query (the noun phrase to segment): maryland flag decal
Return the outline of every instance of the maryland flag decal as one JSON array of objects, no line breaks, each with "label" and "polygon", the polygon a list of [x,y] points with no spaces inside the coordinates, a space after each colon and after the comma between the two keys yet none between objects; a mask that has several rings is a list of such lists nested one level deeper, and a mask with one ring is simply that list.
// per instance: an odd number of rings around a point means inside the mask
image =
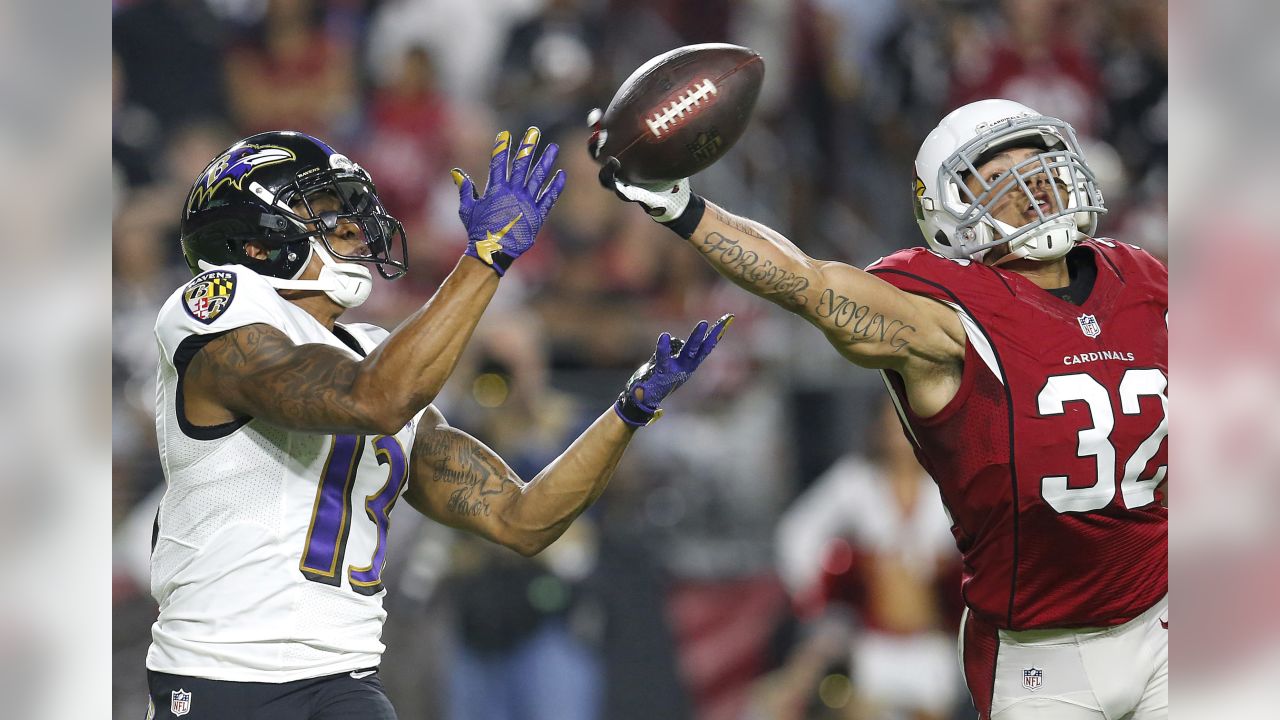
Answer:
[{"label": "maryland flag decal", "polygon": [[195,319],[205,324],[210,324],[225,312],[234,298],[236,285],[236,276],[232,271],[216,270],[199,275],[190,282],[184,291],[183,296],[186,310]]}]

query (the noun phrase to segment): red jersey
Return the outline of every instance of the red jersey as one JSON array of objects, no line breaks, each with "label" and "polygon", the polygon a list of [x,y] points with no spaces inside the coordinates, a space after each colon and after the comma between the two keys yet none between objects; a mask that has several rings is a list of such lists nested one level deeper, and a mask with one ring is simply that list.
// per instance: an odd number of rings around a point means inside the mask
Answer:
[{"label": "red jersey", "polygon": [[924,419],[911,412],[900,375],[885,371],[920,461],[937,483],[965,564],[962,586],[966,604],[977,617],[997,627],[1013,630],[1117,625],[1138,616],[1167,593],[1167,511],[1156,499],[1156,488],[1167,475],[1167,269],[1147,253],[1131,245],[1100,239],[1082,242],[1076,252],[1092,252],[1098,272],[1090,295],[1080,306],[1060,299],[1013,272],[965,260],[950,260],[923,248],[901,251],[870,265],[868,271],[901,289],[949,303],[961,311],[968,337],[961,386],[955,398],[935,415]]}]

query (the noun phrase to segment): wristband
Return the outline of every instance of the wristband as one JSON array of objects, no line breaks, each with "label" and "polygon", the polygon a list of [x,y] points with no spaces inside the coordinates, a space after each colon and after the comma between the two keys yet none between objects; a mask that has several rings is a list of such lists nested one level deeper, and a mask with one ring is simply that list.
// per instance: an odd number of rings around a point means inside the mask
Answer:
[{"label": "wristband", "polygon": [[699,224],[705,212],[705,200],[695,193],[690,193],[688,204],[682,214],[673,220],[661,223],[685,239],[689,239]]},{"label": "wristband", "polygon": [[618,416],[626,423],[634,427],[643,427],[651,423],[662,415],[663,411],[659,408],[652,412],[645,410],[633,400],[625,389],[619,396],[613,407]]},{"label": "wristband", "polygon": [[474,245],[469,245],[463,256],[473,257],[491,268],[499,277],[503,277],[513,263],[515,258],[503,251],[499,250],[492,251],[489,256],[490,260],[487,261],[480,256]]}]

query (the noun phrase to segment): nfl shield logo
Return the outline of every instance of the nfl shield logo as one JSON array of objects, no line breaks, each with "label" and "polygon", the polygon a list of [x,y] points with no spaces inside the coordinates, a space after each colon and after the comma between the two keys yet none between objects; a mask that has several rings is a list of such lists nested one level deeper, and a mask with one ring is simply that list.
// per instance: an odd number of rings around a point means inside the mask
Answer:
[{"label": "nfl shield logo", "polygon": [[1032,667],[1023,670],[1023,684],[1025,688],[1033,691],[1039,689],[1043,683],[1043,671],[1038,668]]},{"label": "nfl shield logo", "polygon": [[171,711],[174,716],[183,716],[190,712],[192,693],[180,689],[171,693]]},{"label": "nfl shield logo", "polygon": [[1078,322],[1085,336],[1092,338],[1097,337],[1100,333],[1100,327],[1095,316],[1086,314],[1078,317]]}]

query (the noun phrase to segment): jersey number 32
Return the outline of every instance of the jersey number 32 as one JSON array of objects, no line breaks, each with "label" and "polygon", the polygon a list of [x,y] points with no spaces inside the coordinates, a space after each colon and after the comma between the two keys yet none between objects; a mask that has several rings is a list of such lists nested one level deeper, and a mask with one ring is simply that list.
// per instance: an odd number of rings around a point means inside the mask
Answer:
[{"label": "jersey number 32", "polygon": [[[1110,437],[1115,425],[1115,413],[1108,389],[1088,373],[1050,376],[1038,396],[1039,413],[1044,416],[1063,415],[1066,402],[1083,401],[1087,405],[1093,424],[1079,431],[1077,455],[1082,458],[1093,456],[1096,462],[1096,477],[1093,485],[1072,485],[1066,475],[1045,476],[1041,480],[1041,496],[1058,513],[1094,511],[1109,506],[1116,493],[1116,451]],[[1146,396],[1159,397],[1162,416],[1154,431],[1140,444],[1125,463],[1119,490],[1126,508],[1146,506],[1155,500],[1155,490],[1167,475],[1167,465],[1160,465],[1149,478],[1140,478],[1141,474],[1158,451],[1168,432],[1167,378],[1161,370],[1154,368],[1128,369],[1122,377],[1119,388],[1120,411],[1124,416],[1141,414],[1140,398]]]}]

